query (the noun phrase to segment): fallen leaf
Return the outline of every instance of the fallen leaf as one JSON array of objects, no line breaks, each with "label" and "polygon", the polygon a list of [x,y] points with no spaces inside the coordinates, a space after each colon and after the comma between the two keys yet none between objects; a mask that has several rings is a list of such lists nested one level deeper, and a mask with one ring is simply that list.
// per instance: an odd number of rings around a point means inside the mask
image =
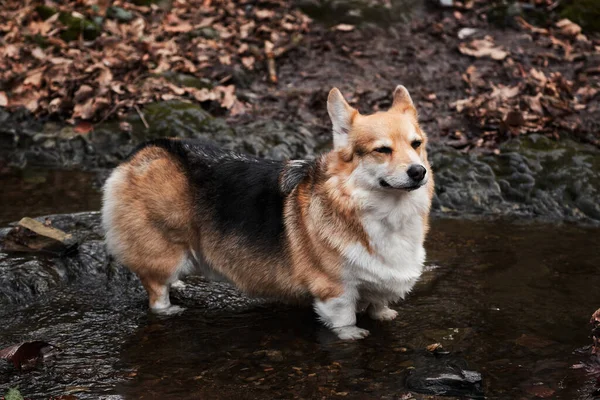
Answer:
[{"label": "fallen leaf", "polygon": [[541,71],[536,70],[538,69],[532,68],[529,72],[530,75],[535,79],[539,81],[542,86],[543,86],[546,84],[548,80],[544,73]]},{"label": "fallen leaf", "polygon": [[517,127],[521,126],[525,124],[525,120],[523,115],[521,111],[514,110],[507,113],[504,119],[504,122],[509,126],[513,127]]},{"label": "fallen leaf", "polygon": [[8,98],[5,92],[0,92],[0,107],[6,107],[8,104]]},{"label": "fallen leaf", "polygon": [[173,26],[169,25],[164,26],[164,30],[165,32],[174,33],[184,33],[193,30],[193,27],[189,22],[185,21]]},{"label": "fallen leaf", "polygon": [[477,32],[477,29],[466,27],[461,29],[460,29],[458,33],[458,37],[461,41],[462,40],[473,35]]},{"label": "fallen leaf", "polygon": [[254,67],[255,59],[253,56],[250,56],[246,57],[242,57],[242,63],[246,68],[252,70]]},{"label": "fallen leaf", "polygon": [[508,87],[501,84],[495,86],[492,84],[493,91],[490,96],[491,98],[503,100],[512,98],[516,96],[520,93],[520,88],[518,85],[513,87]]},{"label": "fallen leaf", "polygon": [[82,134],[86,134],[90,132],[94,129],[93,125],[90,123],[85,121],[81,121],[74,127],[74,131],[77,133]]},{"label": "fallen leaf", "polygon": [[10,98],[10,101],[8,106],[12,108],[17,107],[24,107],[31,112],[36,112],[39,106],[38,102],[41,96],[37,91],[31,90]]},{"label": "fallen leaf", "polygon": [[573,36],[573,37],[578,35],[582,32],[582,28],[577,24],[565,18],[557,22],[556,25],[561,31],[561,33],[567,36]]},{"label": "fallen leaf", "polygon": [[434,343],[432,344],[431,344],[426,347],[427,351],[433,352],[438,349],[442,348],[442,347],[441,343]]},{"label": "fallen leaf", "polygon": [[24,81],[25,86],[26,85],[30,85],[38,89],[41,85],[43,77],[44,68],[40,69],[36,70],[29,74]]},{"label": "fallen leaf", "polygon": [[34,48],[31,53],[33,57],[34,57],[37,59],[42,61],[45,60],[46,56],[45,52],[40,48],[38,47]]},{"label": "fallen leaf", "polygon": [[494,44],[491,40],[487,39],[477,39],[472,41],[468,44],[462,43],[459,44],[459,51],[463,54],[471,56],[478,58],[485,57],[489,57],[495,60],[501,60],[505,59],[508,55],[508,53],[498,46],[494,46]]},{"label": "fallen leaf", "polygon": [[87,85],[81,85],[77,91],[75,93],[73,100],[76,103],[80,103],[88,99],[94,93],[94,89],[91,86]]},{"label": "fallen leaf", "polygon": [[528,106],[530,110],[539,115],[543,115],[544,113],[543,108],[541,102],[542,95],[543,94],[539,93],[535,96],[523,96],[523,99]]},{"label": "fallen leaf", "polygon": [[0,350],[0,359],[4,359],[12,362],[15,367],[20,370],[24,364],[38,360],[44,356],[45,350],[49,348],[55,348],[57,347],[44,341],[32,341],[30,342],[23,342]]},{"label": "fallen leaf", "polygon": [[90,98],[83,103],[75,104],[73,111],[73,118],[80,118],[86,120],[91,119],[95,112],[95,106],[94,108],[95,98]]},{"label": "fallen leaf", "polygon": [[262,10],[257,10],[256,9],[255,14],[258,19],[266,19],[271,18],[274,16],[275,12],[271,10],[261,9]]},{"label": "fallen leaf", "polygon": [[352,31],[356,28],[355,27],[354,25],[346,24],[339,24],[335,26],[334,25],[334,29],[339,31],[346,32]]},{"label": "fallen leaf", "polygon": [[235,85],[229,85],[227,86],[219,86],[215,87],[215,91],[222,93],[221,102],[221,107],[229,109],[234,105],[237,98],[234,93],[235,91]]},{"label": "fallen leaf", "polygon": [[526,21],[520,16],[516,16],[515,19],[522,27],[531,31],[535,33],[545,34],[549,33],[547,29],[541,28],[539,28],[530,24]]}]

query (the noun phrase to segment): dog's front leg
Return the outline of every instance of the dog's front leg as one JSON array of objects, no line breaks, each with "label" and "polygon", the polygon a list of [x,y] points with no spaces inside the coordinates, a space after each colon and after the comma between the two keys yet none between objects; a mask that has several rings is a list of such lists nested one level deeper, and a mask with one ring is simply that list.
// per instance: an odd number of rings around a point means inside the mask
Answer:
[{"label": "dog's front leg", "polygon": [[358,298],[358,292],[354,289],[346,289],[341,296],[324,300],[316,299],[314,305],[315,310],[325,325],[327,325],[341,340],[355,340],[364,338],[369,335],[369,331],[356,327],[356,306]]}]

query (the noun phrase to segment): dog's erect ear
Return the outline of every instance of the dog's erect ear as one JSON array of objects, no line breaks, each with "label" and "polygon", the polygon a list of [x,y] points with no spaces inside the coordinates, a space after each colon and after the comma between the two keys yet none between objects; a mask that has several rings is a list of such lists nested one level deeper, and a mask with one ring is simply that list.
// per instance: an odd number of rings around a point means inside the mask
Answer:
[{"label": "dog's erect ear", "polygon": [[411,97],[407,89],[402,85],[398,85],[394,91],[393,96],[393,101],[392,108],[404,112],[410,110],[414,110],[414,105]]},{"label": "dog's erect ear", "polygon": [[334,149],[339,149],[345,147],[348,143],[348,134],[352,125],[352,121],[357,111],[348,104],[341,93],[338,88],[334,88],[329,92],[327,104],[327,109],[333,125],[333,129]]}]

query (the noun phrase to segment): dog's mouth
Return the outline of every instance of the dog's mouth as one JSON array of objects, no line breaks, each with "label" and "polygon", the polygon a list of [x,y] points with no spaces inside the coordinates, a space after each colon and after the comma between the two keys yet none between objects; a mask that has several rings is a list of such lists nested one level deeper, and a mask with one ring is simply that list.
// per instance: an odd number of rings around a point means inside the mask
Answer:
[{"label": "dog's mouth", "polygon": [[412,191],[418,189],[424,185],[424,182],[408,186],[395,187],[391,185],[386,181],[384,179],[380,179],[379,182],[380,186],[384,188],[398,189],[399,190]]}]

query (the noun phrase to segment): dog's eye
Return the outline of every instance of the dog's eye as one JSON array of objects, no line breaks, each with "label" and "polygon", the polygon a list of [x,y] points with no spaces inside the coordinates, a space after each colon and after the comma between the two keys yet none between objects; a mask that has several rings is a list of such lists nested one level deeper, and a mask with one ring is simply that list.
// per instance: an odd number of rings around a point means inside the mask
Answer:
[{"label": "dog's eye", "polygon": [[422,143],[422,141],[418,140],[416,140],[412,142],[411,145],[414,149],[416,149],[420,147]]},{"label": "dog's eye", "polygon": [[390,154],[392,153],[392,149],[389,147],[385,147],[385,146],[383,147],[375,148],[374,151],[379,153]]}]

